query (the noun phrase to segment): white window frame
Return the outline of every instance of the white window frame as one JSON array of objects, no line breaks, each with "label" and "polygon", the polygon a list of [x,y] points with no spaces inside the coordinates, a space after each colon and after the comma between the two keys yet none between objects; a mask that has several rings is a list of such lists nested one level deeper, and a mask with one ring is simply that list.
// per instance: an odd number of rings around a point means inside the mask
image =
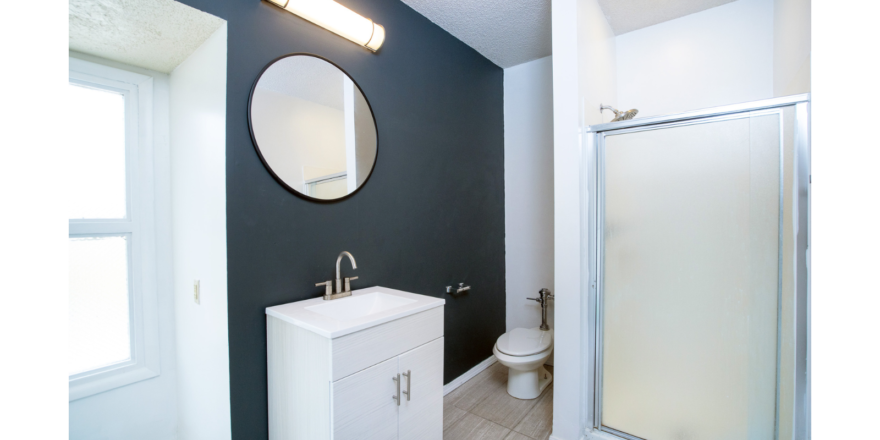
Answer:
[{"label": "white window frame", "polygon": [[69,237],[127,236],[129,265],[129,317],[131,358],[126,361],[69,376],[69,402],[160,375],[160,357],[157,285],[157,264],[154,197],[153,142],[153,78],[148,76],[71,57],[69,61],[70,82],[90,87],[118,92],[125,96],[126,200],[126,215],[124,219],[69,219]]}]

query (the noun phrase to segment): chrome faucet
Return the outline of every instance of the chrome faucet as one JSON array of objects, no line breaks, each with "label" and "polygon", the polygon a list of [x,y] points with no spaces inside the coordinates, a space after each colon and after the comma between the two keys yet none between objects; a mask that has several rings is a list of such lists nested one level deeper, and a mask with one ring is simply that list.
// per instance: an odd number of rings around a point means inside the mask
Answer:
[{"label": "chrome faucet", "polygon": [[337,294],[347,292],[350,294],[350,281],[359,278],[357,277],[344,278],[344,291],[342,285],[342,279],[340,273],[340,266],[343,256],[347,256],[351,263],[353,269],[357,269],[357,266],[355,260],[351,254],[346,251],[342,251],[339,255],[336,262],[336,278],[335,283],[336,289],[335,291]]},{"label": "chrome faucet", "polygon": [[331,300],[351,296],[350,281],[358,279],[358,276],[352,277],[341,278],[340,266],[343,256],[347,256],[350,260],[353,269],[358,269],[354,258],[348,251],[342,251],[337,258],[336,267],[335,292],[334,294],[332,289],[333,281],[329,281],[318,283],[315,286],[325,286],[325,294],[323,297],[324,300]]},{"label": "chrome faucet", "polygon": [[539,330],[549,330],[549,327],[547,323],[547,302],[555,297],[548,288],[542,288],[539,292],[539,298],[527,298],[528,300],[532,300],[536,301],[541,304],[542,310],[542,323]]}]

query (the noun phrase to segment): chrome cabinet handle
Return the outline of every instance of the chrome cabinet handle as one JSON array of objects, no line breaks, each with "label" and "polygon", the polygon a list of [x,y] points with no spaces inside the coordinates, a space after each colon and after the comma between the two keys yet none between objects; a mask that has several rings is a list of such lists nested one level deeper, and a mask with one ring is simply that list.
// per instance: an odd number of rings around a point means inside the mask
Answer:
[{"label": "chrome cabinet handle", "polygon": [[402,375],[407,378],[407,391],[403,391],[403,394],[405,394],[407,398],[407,402],[411,400],[411,370],[407,370],[407,372]]},{"label": "chrome cabinet handle", "polygon": [[401,402],[400,396],[401,392],[400,379],[400,374],[396,374],[398,375],[396,377],[392,377],[392,380],[395,381],[396,385],[396,395],[391,397],[395,400],[397,401],[397,406],[400,406]]}]

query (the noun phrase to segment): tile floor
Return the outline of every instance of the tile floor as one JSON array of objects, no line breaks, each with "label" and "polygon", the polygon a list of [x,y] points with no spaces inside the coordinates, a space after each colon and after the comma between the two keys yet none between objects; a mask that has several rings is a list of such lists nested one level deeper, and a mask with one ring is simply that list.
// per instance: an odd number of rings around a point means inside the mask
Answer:
[{"label": "tile floor", "polygon": [[[552,413],[553,383],[538,398],[531,400],[519,400],[507,394],[506,389],[508,369],[498,362],[464,384],[444,398],[444,440],[545,440],[549,438],[552,426]],[[553,366],[544,366],[552,374]]]}]

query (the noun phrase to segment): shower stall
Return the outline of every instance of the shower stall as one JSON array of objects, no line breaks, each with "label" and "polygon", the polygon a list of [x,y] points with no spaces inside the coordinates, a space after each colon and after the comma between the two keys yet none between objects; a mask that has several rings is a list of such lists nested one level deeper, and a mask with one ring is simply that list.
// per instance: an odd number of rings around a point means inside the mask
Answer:
[{"label": "shower stall", "polygon": [[654,117],[588,126],[582,134],[582,241],[584,309],[583,326],[585,429],[589,439],[693,440],[801,440],[809,436],[809,186],[810,182],[809,95],[799,95],[664,117]]}]

